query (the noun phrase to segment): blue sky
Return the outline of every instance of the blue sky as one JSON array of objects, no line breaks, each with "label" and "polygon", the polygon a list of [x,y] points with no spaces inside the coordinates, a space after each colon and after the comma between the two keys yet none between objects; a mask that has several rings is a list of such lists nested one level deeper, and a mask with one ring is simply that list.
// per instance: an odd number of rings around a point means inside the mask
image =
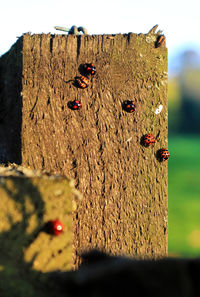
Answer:
[{"label": "blue sky", "polygon": [[167,46],[169,50],[169,57],[170,62],[179,50],[189,47],[200,50],[200,15],[200,0],[169,0],[165,1],[159,0],[139,0],[135,1],[129,0],[75,0],[71,1],[61,0],[8,0],[1,3],[1,7],[0,30],[1,36],[0,55],[6,52],[15,41],[17,36],[21,36],[24,32],[41,33],[58,33],[58,31],[54,30],[54,26],[62,26],[71,27],[72,25],[83,26],[87,28],[89,34],[120,33],[126,33],[130,32],[139,33],[147,33],[152,26],[159,23],[159,27],[167,37]]}]

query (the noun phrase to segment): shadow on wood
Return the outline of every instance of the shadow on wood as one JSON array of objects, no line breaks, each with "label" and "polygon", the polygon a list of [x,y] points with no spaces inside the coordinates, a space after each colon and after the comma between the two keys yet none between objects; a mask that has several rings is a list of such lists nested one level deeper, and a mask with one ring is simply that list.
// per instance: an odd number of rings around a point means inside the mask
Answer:
[{"label": "shadow on wood", "polygon": [[5,163],[9,162],[14,163],[21,164],[22,159],[21,152],[21,135],[22,113],[22,71],[22,59],[23,59],[22,55],[23,37],[20,37],[18,40],[5,55],[1,56],[0,61],[0,163]]}]

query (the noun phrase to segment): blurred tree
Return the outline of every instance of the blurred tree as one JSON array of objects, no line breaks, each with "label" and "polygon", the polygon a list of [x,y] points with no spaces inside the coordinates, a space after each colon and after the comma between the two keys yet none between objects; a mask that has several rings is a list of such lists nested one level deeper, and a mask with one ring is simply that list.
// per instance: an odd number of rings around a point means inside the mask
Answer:
[{"label": "blurred tree", "polygon": [[184,134],[185,133],[200,133],[200,68],[200,54],[193,50],[187,50],[180,54],[177,59],[176,63],[180,65],[177,70],[176,75],[169,79],[169,133],[175,134],[180,133]]},{"label": "blurred tree", "polygon": [[192,50],[188,50],[183,53],[181,57],[181,67],[179,77],[180,88],[181,98],[181,121],[180,125],[181,133],[200,133],[200,75],[200,55],[196,52]]},{"label": "blurred tree", "polygon": [[179,133],[180,129],[180,125],[181,119],[180,114],[181,98],[180,89],[179,80],[177,76],[171,78],[169,78],[168,93],[169,102],[168,106],[169,118],[169,124],[168,126],[169,130],[169,134],[175,134]]}]

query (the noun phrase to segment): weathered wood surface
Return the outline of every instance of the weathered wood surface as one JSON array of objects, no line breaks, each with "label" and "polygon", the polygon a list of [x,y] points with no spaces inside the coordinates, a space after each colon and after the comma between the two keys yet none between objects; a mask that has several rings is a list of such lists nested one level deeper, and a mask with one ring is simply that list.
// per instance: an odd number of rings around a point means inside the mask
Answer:
[{"label": "weathered wood surface", "polygon": [[[16,152],[10,144],[11,158],[34,169],[45,169],[54,173],[60,173],[75,179],[76,186],[84,196],[83,200],[74,219],[75,233],[75,248],[77,255],[86,249],[97,248],[112,254],[123,254],[133,256],[159,257],[167,254],[167,162],[160,163],[156,158],[157,149],[167,146],[167,53],[165,45],[155,49],[155,43],[158,35],[153,33],[136,35],[130,34],[110,36],[106,35],[101,36],[33,35],[26,34],[18,41],[17,45],[21,44],[21,52],[15,45],[12,50],[21,55],[21,96],[17,102],[12,103],[10,110],[20,107],[21,117],[17,123],[21,123],[20,140],[16,156],[12,151]],[[91,79],[87,89],[80,89],[73,85],[72,81],[79,73],[78,69],[81,63],[93,62],[97,69],[96,75]],[[144,148],[140,142],[142,136],[147,133],[151,133],[155,136],[159,135],[157,143],[149,148]],[[130,114],[122,110],[122,102],[127,99],[135,101],[136,111]],[[83,106],[80,111],[73,111],[68,108],[67,103],[75,99],[81,100]],[[0,65],[12,58],[12,53],[1,58]],[[9,114],[1,123],[0,132],[9,121]],[[11,65],[7,71],[7,76],[11,75],[15,79]],[[156,115],[155,110],[163,104],[162,112]],[[5,84],[4,74],[1,72],[1,83]],[[4,101],[6,97],[6,91],[3,87],[4,93]],[[10,88],[15,87],[10,80]],[[76,265],[79,260],[77,256]]]}]

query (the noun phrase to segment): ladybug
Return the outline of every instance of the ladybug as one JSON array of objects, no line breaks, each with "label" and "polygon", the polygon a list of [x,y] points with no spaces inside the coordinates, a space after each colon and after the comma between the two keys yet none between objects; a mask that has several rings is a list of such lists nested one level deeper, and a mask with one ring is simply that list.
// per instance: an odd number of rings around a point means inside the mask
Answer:
[{"label": "ladybug", "polygon": [[143,142],[144,146],[148,147],[155,143],[156,142],[156,138],[151,134],[147,134],[143,136]]},{"label": "ladybug", "polygon": [[75,101],[71,101],[68,103],[68,107],[73,110],[80,110],[82,107],[82,103],[78,100],[73,100]]},{"label": "ladybug", "polygon": [[88,78],[84,76],[79,76],[81,77],[76,77],[75,82],[76,80],[77,85],[81,88],[85,89],[87,86],[88,88],[89,82]]},{"label": "ladybug", "polygon": [[160,149],[157,153],[158,159],[161,161],[168,160],[170,155],[169,151],[167,149],[164,148]]},{"label": "ladybug", "polygon": [[159,35],[156,41],[155,46],[157,48],[163,46],[164,46],[164,45],[166,41],[166,37],[164,35],[160,35],[160,37]]},{"label": "ladybug", "polygon": [[122,105],[123,110],[125,110],[127,112],[131,113],[136,110],[136,107],[134,102],[129,100],[127,100],[123,102]]},{"label": "ladybug", "polygon": [[95,68],[94,64],[90,63],[92,64],[85,64],[84,66],[84,70],[87,76],[88,75],[94,75],[96,72],[96,66]]},{"label": "ladybug", "polygon": [[64,224],[63,226],[62,222],[57,219],[53,220],[51,220],[47,222],[47,224],[46,228],[48,233],[52,235],[57,236],[63,233],[64,229]]}]

